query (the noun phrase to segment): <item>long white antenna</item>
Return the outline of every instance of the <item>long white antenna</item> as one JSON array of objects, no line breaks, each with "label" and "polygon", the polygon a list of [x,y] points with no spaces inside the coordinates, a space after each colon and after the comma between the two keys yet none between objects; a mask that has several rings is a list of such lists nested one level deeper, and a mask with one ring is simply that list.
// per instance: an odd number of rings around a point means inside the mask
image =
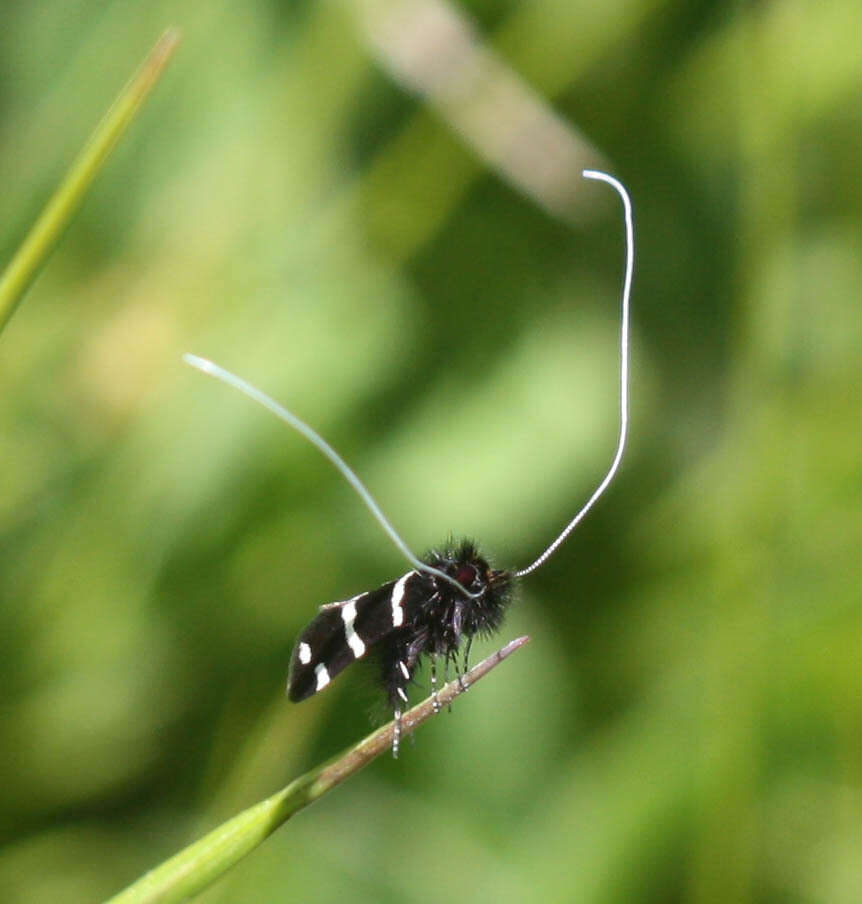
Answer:
[{"label": "long white antenna", "polygon": [[626,257],[625,278],[623,286],[620,349],[620,425],[617,449],[607,474],[582,508],[555,539],[533,563],[515,573],[517,577],[523,577],[538,569],[562,544],[576,527],[609,485],[617,471],[623,455],[626,443],[628,424],[629,307],[634,261],[634,239],[631,200],[625,188],[616,178],[599,171],[583,170],[584,178],[606,182],[614,188],[620,196],[624,208],[626,240]]},{"label": "long white antenna", "polygon": [[312,428],[269,396],[246,381],[209,360],[186,352],[183,356],[185,363],[235,388],[270,411],[306,438],[326,456],[355,490],[394,543],[414,568],[444,579],[469,598],[477,598],[480,594],[471,593],[456,580],[446,573],[423,562],[413,553],[393,527],[360,479],[329,443]]}]

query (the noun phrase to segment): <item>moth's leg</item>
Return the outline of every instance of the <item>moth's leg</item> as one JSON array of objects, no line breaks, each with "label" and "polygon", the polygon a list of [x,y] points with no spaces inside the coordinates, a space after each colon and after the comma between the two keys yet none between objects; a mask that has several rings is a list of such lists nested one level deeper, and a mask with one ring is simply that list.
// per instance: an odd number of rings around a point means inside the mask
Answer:
[{"label": "moth's leg", "polygon": [[439,714],[440,706],[438,698],[437,673],[437,655],[432,653],[430,656],[430,666],[429,666],[432,695],[432,707],[435,714]]},{"label": "moth's leg", "polygon": [[[449,650],[445,655],[447,683],[448,683],[448,671],[450,663],[453,668],[457,680],[462,691],[466,689],[458,658],[457,650]],[[452,701],[450,700],[447,705],[448,712],[452,712]]]},{"label": "moth's leg", "polygon": [[461,689],[465,691],[469,688],[469,684],[466,678],[466,675],[469,670],[469,656],[473,638],[471,637],[467,638],[463,660],[463,673],[460,677]]},{"label": "moth's leg", "polygon": [[458,682],[462,692],[466,691],[468,686],[464,678],[464,676],[458,660],[458,652],[456,648],[450,653]]},{"label": "moth's leg", "polygon": [[410,672],[411,676],[415,669],[422,654],[427,651],[428,643],[428,631],[427,627],[422,627],[414,631],[408,643],[405,644],[402,658]]},{"label": "moth's leg", "polygon": [[403,660],[399,659],[396,666],[398,670],[398,680],[395,686],[394,695],[394,714],[395,726],[393,738],[393,757],[397,759],[402,733],[402,724],[401,720],[402,710],[402,703],[405,708],[408,704],[408,696],[406,690],[406,685],[409,680],[410,674]]},{"label": "moth's leg", "polygon": [[399,750],[402,731],[401,720],[401,712],[400,707],[396,706],[394,710],[394,723],[395,721],[392,748],[393,758],[398,759]]},{"label": "moth's leg", "polygon": [[409,645],[402,641],[393,641],[387,644],[383,652],[382,662],[383,668],[383,678],[390,704],[393,709],[395,723],[392,748],[393,756],[397,758],[403,733],[401,716],[408,703],[407,687],[412,677],[412,669],[409,657]]},{"label": "moth's leg", "polygon": [[[449,683],[449,669],[451,658],[451,654],[446,652],[443,659],[444,664],[443,671],[443,684],[445,685]],[[451,714],[451,699],[447,705],[447,709]]]}]

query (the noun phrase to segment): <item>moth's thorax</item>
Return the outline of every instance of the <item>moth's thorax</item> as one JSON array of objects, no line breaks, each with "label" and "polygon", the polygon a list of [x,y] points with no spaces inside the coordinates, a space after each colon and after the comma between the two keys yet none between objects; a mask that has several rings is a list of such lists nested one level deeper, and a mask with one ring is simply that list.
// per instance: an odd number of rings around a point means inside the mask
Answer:
[{"label": "moth's thorax", "polygon": [[493,633],[499,627],[511,595],[513,576],[510,572],[492,569],[487,561],[481,557],[472,541],[463,541],[457,546],[430,553],[424,561],[454,578],[471,596],[464,593],[443,578],[430,576],[434,588],[420,616],[421,623],[428,633],[428,652],[446,655],[457,649],[463,636],[470,638],[477,634]]}]

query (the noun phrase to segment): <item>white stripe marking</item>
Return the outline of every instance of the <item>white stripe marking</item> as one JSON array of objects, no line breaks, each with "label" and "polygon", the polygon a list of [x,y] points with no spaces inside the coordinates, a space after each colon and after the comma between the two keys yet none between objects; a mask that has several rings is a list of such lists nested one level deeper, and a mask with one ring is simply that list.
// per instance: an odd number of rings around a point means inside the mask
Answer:
[{"label": "white stripe marking", "polygon": [[320,662],[315,669],[315,673],[317,682],[316,686],[317,693],[327,686],[330,681],[330,676],[324,664]]},{"label": "white stripe marking", "polygon": [[366,646],[355,630],[354,624],[357,614],[356,603],[352,600],[346,603],[342,609],[342,617],[344,624],[345,635],[346,641],[356,658],[363,656],[366,650]]},{"label": "white stripe marking", "polygon": [[405,703],[408,702],[408,698],[404,690],[401,687],[397,688],[397,692],[399,696]]},{"label": "white stripe marking", "polygon": [[298,657],[301,664],[306,665],[310,663],[311,659],[311,650],[309,645],[303,642],[299,644]]},{"label": "white stripe marking", "polygon": [[399,661],[400,671],[401,669],[402,674],[406,680],[410,681],[410,674],[408,669],[406,665],[403,661]]},{"label": "white stripe marking", "polygon": [[406,582],[415,572],[411,571],[400,578],[393,589],[392,598],[392,617],[393,627],[400,627],[404,622],[404,610],[402,604],[405,593]]}]

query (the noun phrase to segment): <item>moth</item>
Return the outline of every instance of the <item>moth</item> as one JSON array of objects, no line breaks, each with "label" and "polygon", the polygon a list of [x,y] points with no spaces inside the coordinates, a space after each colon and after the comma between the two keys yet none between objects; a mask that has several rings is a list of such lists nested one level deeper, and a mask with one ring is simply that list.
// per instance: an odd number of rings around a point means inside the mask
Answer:
[{"label": "moth", "polygon": [[469,539],[428,555],[423,564],[452,578],[449,582],[433,572],[415,569],[373,591],[365,592],[345,601],[326,604],[299,637],[291,659],[288,682],[288,697],[296,703],[322,690],[342,670],[375,646],[379,647],[383,684],[398,721],[402,704],[408,704],[407,690],[422,655],[430,656],[432,686],[436,702],[437,660],[442,656],[446,669],[451,664],[460,678],[459,652],[462,640],[466,640],[462,669],[466,671],[471,641],[477,635],[492,635],[500,626],[511,597],[514,573],[492,568]]},{"label": "moth", "polygon": [[586,169],[583,177],[608,183],[618,192],[624,208],[626,256],[620,336],[620,415],[618,444],[610,468],[586,503],[535,561],[523,569],[494,569],[471,539],[450,544],[419,559],[397,533],[364,485],[337,452],[312,428],[260,390],[212,362],[193,355],[184,355],[185,362],[245,393],[306,437],[337,467],[412,566],[410,571],[374,590],[360,593],[348,599],[324,604],[298,638],[291,656],[287,688],[290,701],[300,702],[324,690],[341,671],[373,650],[381,663],[381,682],[394,715],[393,755],[397,757],[402,732],[400,719],[409,701],[409,688],[424,657],[428,658],[434,707],[437,711],[437,666],[442,661],[445,676],[451,666],[463,684],[473,638],[494,634],[502,624],[516,581],[541,567],[574,530],[615,476],[624,452],[628,426],[628,375],[629,305],[633,270],[634,246],[631,201],[623,185],[611,175]]}]

